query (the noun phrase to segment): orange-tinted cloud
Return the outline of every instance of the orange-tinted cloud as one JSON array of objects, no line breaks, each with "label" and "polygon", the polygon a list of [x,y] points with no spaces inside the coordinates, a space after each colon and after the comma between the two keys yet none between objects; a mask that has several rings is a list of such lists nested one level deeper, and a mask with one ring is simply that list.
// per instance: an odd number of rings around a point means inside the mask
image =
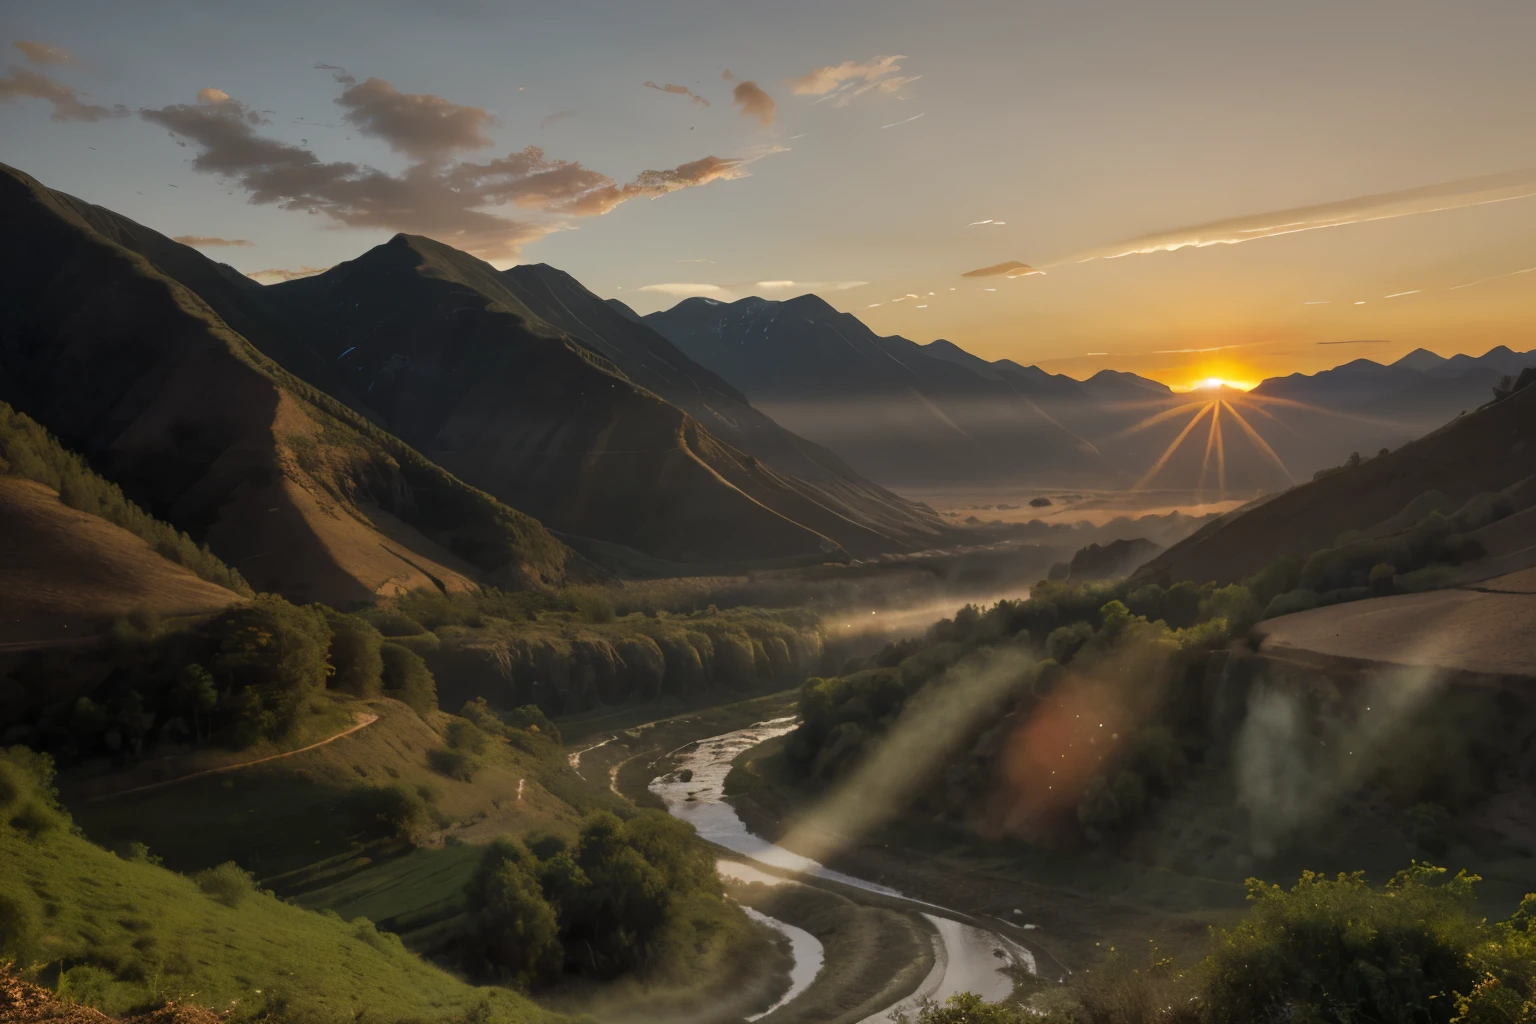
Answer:
[{"label": "orange-tinted cloud", "polygon": [[776,102],[753,81],[741,81],[734,88],[733,99],[743,116],[758,118],[763,125],[772,125],[776,111]]},{"label": "orange-tinted cloud", "polygon": [[441,160],[456,151],[479,149],[492,145],[484,131],[495,119],[481,108],[456,104],[436,95],[402,93],[387,81],[371,78],[347,89],[335,102],[346,109],[343,119],[365,134],[381,138],[394,149],[419,160]]},{"label": "orange-tinted cloud", "polygon": [[706,98],[694,93],[687,86],[672,84],[659,85],[653,81],[645,81],[642,86],[670,94],[687,96],[697,104],[707,107],[711,104]]},{"label": "orange-tinted cloud", "polygon": [[513,257],[525,244],[568,225],[561,220],[512,218],[493,208],[510,205],[556,217],[600,215],[633,198],[656,197],[681,189],[746,176],[746,165],[777,149],[769,148],[742,158],[707,157],[667,170],[648,170],[623,185],[576,162],[551,159],[535,146],[484,162],[453,161],[444,156],[450,148],[471,145],[483,121],[473,117],[455,121],[455,111],[477,110],[443,102],[449,126],[433,128],[420,123],[421,104],[399,104],[389,84],[371,80],[347,91],[369,87],[358,106],[377,134],[396,140],[398,147],[424,155],[396,174],[353,162],[323,161],[309,148],[267,138],[257,130],[266,120],[235,98],[139,111],[140,117],[200,146],[192,168],[232,180],[248,193],[252,202],[323,216],[350,227],[377,228],[427,235],[489,259]]},{"label": "orange-tinted cloud", "polygon": [[58,122],[73,121],[91,122],[128,116],[129,110],[120,103],[110,108],[84,102],[77,90],[58,82],[39,72],[29,69],[12,67],[10,77],[0,78],[0,101],[16,102],[24,98],[42,99],[52,105],[51,119]]},{"label": "orange-tinted cloud", "polygon": [[13,47],[22,53],[27,60],[33,63],[43,65],[53,64],[58,65],[72,65],[77,63],[75,56],[60,48],[47,44],[34,41],[21,40],[13,43]]},{"label": "orange-tinted cloud", "polygon": [[250,247],[255,243],[243,238],[230,239],[214,236],[184,235],[174,237],[173,241],[183,244],[196,247]]},{"label": "orange-tinted cloud", "polygon": [[229,95],[220,89],[208,87],[199,90],[197,94],[197,99],[203,103],[214,104],[226,102],[230,99]]},{"label": "orange-tinted cloud", "polygon": [[1005,276],[1011,278],[1044,273],[1018,261],[1012,260],[966,272],[961,276],[966,277],[982,277]]},{"label": "orange-tinted cloud", "polygon": [[1536,196],[1536,168],[1525,169],[1237,218],[1226,219],[1149,235],[1082,254],[1074,258],[1075,262],[1222,244],[1234,244],[1280,235]]},{"label": "orange-tinted cloud", "polygon": [[917,80],[921,76],[899,76],[900,66],[897,62],[906,59],[904,55],[876,56],[865,62],[846,61],[836,65],[828,65],[788,81],[792,92],[797,95],[809,95],[821,97],[817,102],[832,100],[836,106],[846,105],[852,98],[872,90],[888,94],[897,92],[905,85]]}]

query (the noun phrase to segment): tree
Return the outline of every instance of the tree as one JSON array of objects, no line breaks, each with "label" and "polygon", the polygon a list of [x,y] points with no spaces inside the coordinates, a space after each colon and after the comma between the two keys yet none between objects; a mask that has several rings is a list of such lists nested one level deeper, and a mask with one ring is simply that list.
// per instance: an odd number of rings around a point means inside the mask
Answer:
[{"label": "tree", "polygon": [[334,673],[330,679],[330,687],[360,697],[371,697],[379,694],[382,684],[383,662],[381,652],[383,637],[374,626],[360,618],[325,608],[323,612],[331,631],[329,658]]},{"label": "tree", "polygon": [[184,666],[178,675],[174,698],[176,704],[192,721],[194,742],[201,743],[211,729],[211,716],[218,705],[219,697],[212,674],[200,664],[193,663]]},{"label": "tree", "polygon": [[563,958],[557,914],[545,897],[539,877],[540,862],[520,841],[506,836],[489,845],[467,889],[475,921],[480,957],[494,974],[525,989],[558,973]]},{"label": "tree", "polygon": [[413,651],[399,644],[384,643],[380,650],[383,666],[382,677],[385,694],[410,706],[423,718],[437,708],[437,695],[434,677],[423,659]]},{"label": "tree", "polygon": [[212,674],[225,691],[236,695],[237,730],[251,738],[270,736],[292,726],[311,696],[323,692],[331,668],[327,660],[332,631],[318,607],[298,607],[275,595],[263,594],[248,604],[223,613],[210,622],[207,630],[217,649],[211,661]]}]

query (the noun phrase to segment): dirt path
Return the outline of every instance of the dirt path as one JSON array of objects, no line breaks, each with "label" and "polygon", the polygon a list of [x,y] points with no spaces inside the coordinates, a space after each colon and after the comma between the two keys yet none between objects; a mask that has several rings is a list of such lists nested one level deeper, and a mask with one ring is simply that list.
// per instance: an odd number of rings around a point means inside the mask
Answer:
[{"label": "dirt path", "polygon": [[355,712],[356,723],[348,729],[301,748],[233,764],[220,766],[194,772],[174,778],[101,795],[91,798],[92,802],[149,791],[184,782],[196,778],[239,770],[308,752],[324,746],[357,732],[378,720],[378,715],[368,712]]}]

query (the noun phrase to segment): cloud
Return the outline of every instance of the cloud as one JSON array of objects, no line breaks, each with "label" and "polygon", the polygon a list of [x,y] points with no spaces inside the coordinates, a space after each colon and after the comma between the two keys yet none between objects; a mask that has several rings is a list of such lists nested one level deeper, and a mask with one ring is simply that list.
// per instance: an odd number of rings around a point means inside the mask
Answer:
[{"label": "cloud", "polygon": [[561,121],[577,116],[578,112],[571,110],[562,110],[549,115],[542,119],[540,123],[540,129],[543,130]]},{"label": "cloud", "polygon": [[314,65],[314,69],[327,70],[333,72],[332,76],[333,80],[341,84],[349,86],[356,84],[356,79],[344,68],[317,61]]},{"label": "cloud", "polygon": [[881,129],[885,129],[914,121],[924,116],[926,111],[905,119],[880,126]]},{"label": "cloud", "polygon": [[221,89],[209,87],[198,90],[197,97],[199,102],[210,104],[216,104],[226,102],[230,99],[229,95]]},{"label": "cloud", "polygon": [[1326,341],[1320,341],[1315,344],[1328,346],[1337,345],[1379,344],[1388,344],[1392,342],[1388,339],[1362,339],[1358,340]]},{"label": "cloud", "polygon": [[1011,260],[963,273],[962,277],[982,277],[1005,276],[1012,278],[1045,273],[1021,262],[1015,260]]},{"label": "cloud", "polygon": [[421,123],[422,105],[396,102],[401,95],[386,84],[370,79],[365,99],[354,107],[376,132],[422,158],[395,174],[357,163],[324,161],[308,148],[264,137],[257,129],[266,122],[260,114],[236,99],[140,110],[141,118],[199,146],[192,169],[220,176],[245,190],[253,203],[327,216],[341,225],[425,234],[488,259],[513,258],[524,244],[570,225],[561,220],[512,218],[492,208],[509,205],[561,218],[604,214],[628,199],[658,196],[689,187],[747,176],[747,165],[778,149],[768,147],[742,158],[707,157],[667,170],[646,170],[626,185],[576,162],[551,159],[535,146],[484,162],[446,160],[447,150],[471,144],[483,120],[458,118],[457,111],[477,110],[448,103],[427,105],[444,113],[447,125],[433,127]]},{"label": "cloud", "polygon": [[673,84],[659,85],[653,81],[642,82],[643,87],[649,88],[671,94],[687,96],[697,104],[707,107],[711,105],[709,100],[693,92],[686,86]]},{"label": "cloud", "polygon": [[492,144],[483,131],[495,121],[491,114],[481,108],[456,104],[436,95],[402,93],[388,82],[376,77],[348,88],[334,103],[346,109],[343,119],[362,132],[382,139],[395,150],[421,161],[442,160],[455,151],[481,149]]},{"label": "cloud", "polygon": [[11,77],[0,77],[0,101],[15,102],[23,98],[43,99],[52,105],[51,119],[57,122],[76,121],[91,122],[128,116],[129,110],[120,104],[110,108],[83,102],[78,91],[31,69],[11,67]]},{"label": "cloud", "polygon": [[825,66],[788,81],[794,95],[811,95],[821,97],[816,102],[833,101],[835,106],[844,106],[856,97],[872,90],[887,94],[895,94],[905,85],[917,80],[921,76],[899,76],[900,66],[897,62],[906,59],[904,55],[877,56],[865,62],[846,61],[840,64]]},{"label": "cloud", "polygon": [[251,272],[245,276],[264,284],[273,284],[317,275],[326,271],[330,267],[320,267],[303,266],[295,268],[275,268]]},{"label": "cloud", "polygon": [[773,280],[752,282],[749,286],[764,290],[798,289],[809,292],[820,291],[838,291],[855,289],[867,285],[868,281],[848,280],[818,281]]},{"label": "cloud", "polygon": [[734,87],[733,100],[740,110],[743,117],[757,117],[764,126],[771,125],[775,117],[776,107],[775,101],[753,81],[741,81]]},{"label": "cloud", "polygon": [[693,283],[670,282],[641,286],[637,291],[664,294],[676,297],[711,296],[723,293],[725,289],[720,286],[706,283]]},{"label": "cloud", "polygon": [[21,40],[13,43],[13,47],[22,53],[27,60],[33,63],[43,65],[73,65],[78,62],[74,55],[60,48],[47,44],[34,41]]},{"label": "cloud", "polygon": [[1078,255],[1073,262],[1223,244],[1237,244],[1267,237],[1453,209],[1536,196],[1536,167],[1518,170],[1260,214],[1222,220],[1156,233]]},{"label": "cloud", "polygon": [[230,239],[215,236],[183,235],[174,237],[173,241],[186,245],[198,247],[252,247],[254,243],[244,238]]}]

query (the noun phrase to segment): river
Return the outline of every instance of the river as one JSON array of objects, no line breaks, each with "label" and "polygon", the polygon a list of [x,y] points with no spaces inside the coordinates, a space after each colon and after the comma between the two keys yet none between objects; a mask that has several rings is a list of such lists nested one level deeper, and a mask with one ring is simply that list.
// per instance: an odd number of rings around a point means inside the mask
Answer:
[{"label": "river", "polygon": [[[1004,999],[1012,992],[1013,981],[1003,969],[1021,966],[1036,971],[1034,955],[1020,944],[996,932],[971,924],[960,914],[908,896],[887,886],[838,871],[750,833],[732,806],[723,800],[723,783],[734,759],[742,752],[794,729],[797,720],[794,716],[775,719],[702,740],[678,759],[673,772],[650,783],[649,790],[663,800],[672,815],[692,824],[702,838],[766,866],[831,881],[911,904],[934,928],[935,964],[915,993],[867,1019],[862,1024],[884,1024],[897,1010],[910,1009],[925,998],[941,1002],[958,992],[973,991],[989,1002]],[[787,924],[769,919],[772,926],[789,935],[795,960],[791,989],[772,1010],[788,1003],[811,983],[821,965],[821,945],[814,937]],[[751,881],[782,882],[781,877],[722,860],[721,872]],[[687,782],[679,777],[691,771]]]}]

